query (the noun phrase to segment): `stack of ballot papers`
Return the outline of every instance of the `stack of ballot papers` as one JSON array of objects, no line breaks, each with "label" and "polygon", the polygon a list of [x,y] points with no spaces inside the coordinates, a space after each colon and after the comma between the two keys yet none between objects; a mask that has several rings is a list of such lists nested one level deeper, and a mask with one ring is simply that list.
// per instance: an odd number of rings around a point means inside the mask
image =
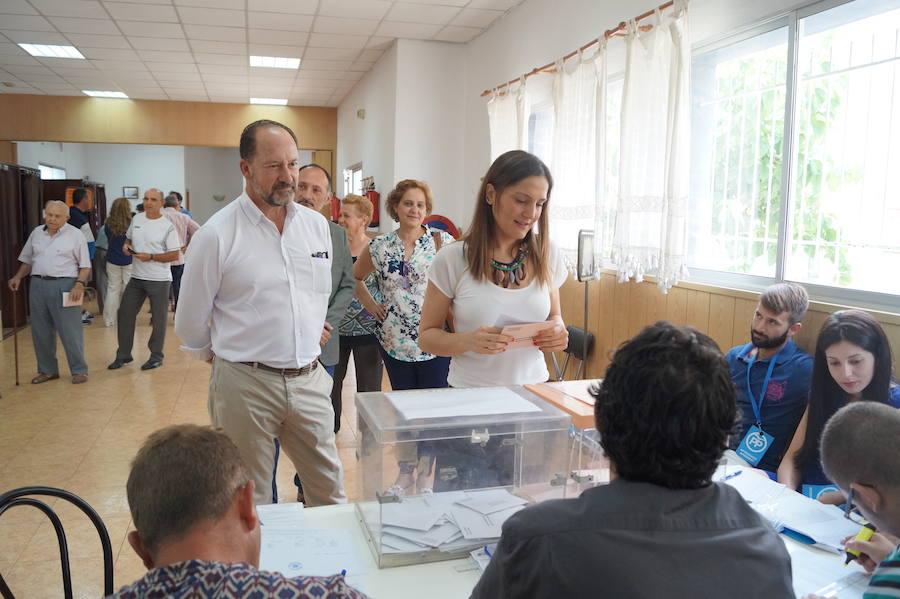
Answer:
[{"label": "stack of ballot papers", "polygon": [[424,495],[419,497],[403,498],[400,502],[382,504],[381,509],[381,533],[382,553],[401,553],[437,550],[444,552],[467,550],[495,542],[500,537],[502,524],[507,518],[527,505],[528,501],[511,493],[504,488],[478,491],[457,491]]},{"label": "stack of ballot papers", "polygon": [[750,505],[771,523],[776,530],[782,531],[786,529],[806,538],[799,538],[796,534],[791,536],[809,544],[837,553],[842,552],[842,540],[848,536],[854,536],[859,532],[861,525],[845,518],[843,512],[836,506],[826,505],[787,488],[783,485],[772,480],[765,475],[750,468],[738,466],[721,466],[714,477],[715,481],[721,481],[734,487]]}]

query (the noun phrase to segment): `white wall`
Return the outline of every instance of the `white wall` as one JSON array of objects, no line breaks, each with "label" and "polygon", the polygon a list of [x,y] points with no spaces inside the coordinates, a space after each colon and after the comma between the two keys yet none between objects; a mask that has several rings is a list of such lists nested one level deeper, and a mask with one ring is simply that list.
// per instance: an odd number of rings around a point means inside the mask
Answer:
[{"label": "white wall", "polygon": [[[382,231],[388,231],[390,219],[384,209],[384,199],[395,183],[394,157],[395,141],[395,118],[397,90],[397,48],[395,44],[385,52],[372,68],[356,85],[338,107],[337,124],[337,144],[335,160],[335,181],[336,193],[341,197],[349,191],[344,189],[342,170],[361,161],[363,177],[373,176],[377,190],[382,194],[381,211]],[[365,119],[359,119],[356,112],[360,109],[365,109]]]},{"label": "white wall", "polygon": [[108,206],[114,200],[122,195],[124,186],[137,186],[140,198],[148,188],[159,188],[164,195],[173,190],[183,192],[185,181],[184,146],[119,144],[83,144],[86,168],[91,180],[105,184]]},{"label": "white wall", "polygon": [[[185,147],[184,155],[185,182],[184,187],[185,197],[190,192],[190,210],[195,221],[202,224],[216,211],[229,203],[241,194],[243,189],[243,180],[239,168],[240,155],[237,148],[191,147]],[[213,196],[221,196],[223,201],[217,201]]]},{"label": "white wall", "polygon": [[89,172],[85,170],[84,153],[84,144],[78,143],[46,142],[17,142],[17,160],[18,164],[36,169],[42,164],[65,169],[67,178],[79,179]]}]

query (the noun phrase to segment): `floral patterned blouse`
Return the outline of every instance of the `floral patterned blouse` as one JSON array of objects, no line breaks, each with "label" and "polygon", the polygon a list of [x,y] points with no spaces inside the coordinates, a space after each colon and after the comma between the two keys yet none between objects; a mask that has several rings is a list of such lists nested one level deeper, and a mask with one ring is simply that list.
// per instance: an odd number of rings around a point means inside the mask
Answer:
[{"label": "floral patterned blouse", "polygon": [[423,233],[416,241],[409,261],[404,261],[404,246],[396,231],[374,238],[370,243],[369,248],[379,289],[384,297],[387,315],[375,332],[384,350],[394,359],[410,362],[426,361],[436,357],[419,349],[418,342],[418,329],[428,281],[428,271],[437,252],[432,232],[441,234],[442,247],[455,241],[448,233],[423,227]]},{"label": "floral patterned blouse", "polygon": [[[357,337],[374,334],[378,326],[378,322],[373,315],[366,310],[355,294],[338,326],[339,334],[344,337],[351,336]],[[375,274],[373,271],[366,278],[364,282],[369,292],[377,303],[384,303],[380,292]],[[356,261],[355,255],[352,260]]]}]

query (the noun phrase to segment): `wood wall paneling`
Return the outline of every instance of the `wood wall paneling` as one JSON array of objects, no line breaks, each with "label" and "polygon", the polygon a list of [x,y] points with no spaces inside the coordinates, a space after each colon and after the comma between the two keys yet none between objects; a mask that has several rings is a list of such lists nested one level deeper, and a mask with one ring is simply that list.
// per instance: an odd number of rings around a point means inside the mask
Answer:
[{"label": "wood wall paneling", "polygon": [[265,118],[278,121],[290,127],[296,134],[300,148],[336,150],[336,108],[324,107],[271,106],[194,102],[184,102],[11,94],[0,95],[0,140],[148,144],[229,147],[236,147],[242,130],[248,123]]}]

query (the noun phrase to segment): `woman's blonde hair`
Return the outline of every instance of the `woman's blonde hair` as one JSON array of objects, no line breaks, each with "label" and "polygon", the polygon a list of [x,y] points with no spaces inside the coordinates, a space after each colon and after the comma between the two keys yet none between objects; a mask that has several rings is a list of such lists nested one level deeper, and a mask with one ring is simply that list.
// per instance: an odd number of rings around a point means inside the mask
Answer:
[{"label": "woman's blonde hair", "polygon": [[522,150],[513,150],[500,155],[492,164],[485,175],[478,193],[475,213],[471,224],[463,238],[466,258],[472,277],[477,281],[490,281],[492,269],[492,251],[496,244],[496,224],[491,207],[488,203],[487,194],[488,184],[493,187],[498,202],[504,189],[532,176],[544,177],[548,184],[546,199],[538,223],[538,235],[534,234],[533,230],[529,230],[523,241],[528,253],[527,262],[541,284],[549,284],[551,280],[549,257],[549,215],[548,206],[553,185],[553,179],[547,166],[536,156]]},{"label": "woman's blonde hair", "polygon": [[365,219],[366,227],[371,223],[373,215],[373,207],[372,202],[365,197],[353,194],[348,194],[342,201],[342,206],[354,206],[358,214]]},{"label": "woman's blonde hair", "polygon": [[411,189],[417,188],[423,191],[426,201],[426,209],[427,215],[431,215],[433,208],[433,197],[429,186],[426,182],[411,179],[407,179],[399,182],[393,190],[389,194],[387,200],[387,210],[390,217],[395,221],[399,221],[399,217],[396,208],[405,193]]},{"label": "woman's blonde hair", "polygon": [[132,219],[131,205],[128,199],[123,197],[118,197],[113,203],[105,224],[109,229],[111,235],[114,236],[124,235],[127,231]]}]

